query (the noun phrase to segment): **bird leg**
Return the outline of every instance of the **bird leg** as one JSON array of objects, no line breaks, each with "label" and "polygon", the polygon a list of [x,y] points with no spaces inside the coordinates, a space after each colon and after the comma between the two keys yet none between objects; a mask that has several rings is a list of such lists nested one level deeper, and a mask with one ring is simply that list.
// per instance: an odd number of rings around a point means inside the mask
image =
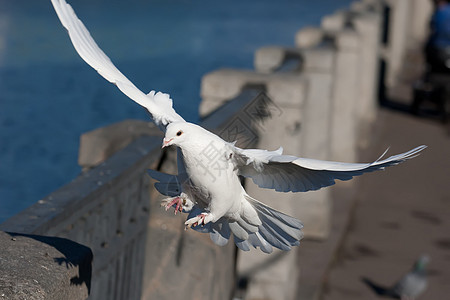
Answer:
[{"label": "bird leg", "polygon": [[176,197],[166,198],[161,201],[161,206],[164,206],[166,211],[170,208],[170,207],[175,206],[175,216],[179,210],[181,213],[182,209],[181,207],[182,205],[182,201],[181,197],[177,196]]},{"label": "bird leg", "polygon": [[202,226],[205,225],[211,221],[212,221],[213,217],[210,213],[203,212],[195,217],[192,218],[187,220],[185,223],[186,228],[189,227],[194,227],[200,225]]},{"label": "bird leg", "polygon": [[193,206],[193,202],[189,199],[185,193],[182,193],[178,196],[174,197],[166,198],[161,201],[161,206],[164,206],[166,211],[171,207],[174,206],[175,208],[175,214],[176,216],[177,212],[181,212],[184,210],[185,212],[189,212],[192,208]]}]

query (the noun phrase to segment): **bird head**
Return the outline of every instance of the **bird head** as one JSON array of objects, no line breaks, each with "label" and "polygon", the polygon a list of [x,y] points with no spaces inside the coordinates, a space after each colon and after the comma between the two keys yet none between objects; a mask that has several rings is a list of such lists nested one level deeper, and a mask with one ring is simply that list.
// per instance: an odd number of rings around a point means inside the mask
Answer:
[{"label": "bird head", "polygon": [[175,123],[171,123],[167,126],[165,136],[163,140],[162,148],[164,148],[173,145],[180,146],[178,145],[182,144],[184,140],[185,142],[186,136],[189,131],[186,131],[186,123],[184,122],[173,122]]},{"label": "bird head", "polygon": [[416,261],[415,266],[415,270],[420,271],[426,270],[425,269],[426,265],[429,263],[430,259],[431,258],[427,255],[423,255]]},{"label": "bird head", "polygon": [[174,122],[167,125],[162,147],[163,148],[174,145],[182,149],[188,149],[192,150],[201,151],[214,140],[218,142],[223,142],[223,140],[219,137],[198,125],[192,123],[186,122]]}]

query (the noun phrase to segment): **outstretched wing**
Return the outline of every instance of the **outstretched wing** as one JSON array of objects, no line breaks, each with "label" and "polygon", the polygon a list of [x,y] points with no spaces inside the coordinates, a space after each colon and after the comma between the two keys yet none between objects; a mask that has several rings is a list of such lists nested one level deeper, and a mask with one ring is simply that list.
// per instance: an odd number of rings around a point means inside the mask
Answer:
[{"label": "outstretched wing", "polygon": [[172,100],[168,94],[152,91],[147,95],[140,90],[120,72],[106,55],[98,46],[82,22],[79,20],[71,6],[63,0],[51,0],[57,14],[62,24],[68,31],[71,40],[76,50],[83,60],[98,72],[102,76],[110,82],[116,84],[119,89],[126,95],[137,103],[146,108],[152,116],[155,123],[160,127],[165,127],[168,123],[175,122],[184,122],[184,119],[176,113],[172,106]]},{"label": "outstretched wing", "polygon": [[355,176],[374,171],[383,169],[386,167],[398,164],[415,156],[427,146],[420,146],[401,154],[395,155],[383,160],[379,159],[371,163],[346,163],[300,158],[288,155],[282,155],[282,147],[276,151],[271,151],[255,149],[242,149],[235,147],[235,160],[239,174],[245,177],[250,177],[259,187],[273,189],[282,192],[304,192],[312,190],[316,190],[328,186],[333,185],[337,179],[342,180],[348,180]]},{"label": "outstretched wing", "polygon": [[183,157],[180,148],[177,148],[177,161],[178,175],[173,175],[160,172],[150,169],[147,170],[150,176],[157,181],[154,185],[157,190],[162,194],[167,196],[174,197],[180,195],[183,189],[182,188],[183,183],[188,182],[189,178],[187,174],[185,165]]}]

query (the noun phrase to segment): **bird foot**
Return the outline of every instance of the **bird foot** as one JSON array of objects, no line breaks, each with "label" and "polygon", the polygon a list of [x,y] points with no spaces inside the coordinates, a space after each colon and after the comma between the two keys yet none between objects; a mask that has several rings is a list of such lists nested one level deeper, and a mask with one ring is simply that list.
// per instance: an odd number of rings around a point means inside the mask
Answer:
[{"label": "bird foot", "polygon": [[173,206],[175,209],[175,215],[179,212],[190,212],[192,209],[195,203],[189,199],[187,195],[185,193],[181,193],[179,196],[166,198],[161,201],[161,206],[164,206],[166,211],[171,207]]},{"label": "bird foot", "polygon": [[177,197],[167,198],[163,199],[161,202],[161,206],[164,206],[166,211],[170,208],[170,207],[175,206],[175,214],[176,216],[177,212],[182,212],[183,208],[182,207],[184,198],[183,200],[180,196],[175,196]]},{"label": "bird foot", "polygon": [[187,229],[189,227],[194,227],[200,225],[202,226],[205,225],[211,221],[213,217],[212,216],[210,213],[202,213],[198,215],[197,216],[187,220],[185,223],[185,229]]}]

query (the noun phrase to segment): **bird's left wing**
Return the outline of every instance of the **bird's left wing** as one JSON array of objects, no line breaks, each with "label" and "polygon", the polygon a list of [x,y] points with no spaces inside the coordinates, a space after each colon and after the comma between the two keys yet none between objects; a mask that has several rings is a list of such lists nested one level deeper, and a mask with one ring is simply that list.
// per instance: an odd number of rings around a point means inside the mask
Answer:
[{"label": "bird's left wing", "polygon": [[177,148],[177,161],[178,175],[173,175],[160,172],[155,170],[149,169],[147,171],[150,176],[157,181],[154,185],[155,187],[161,194],[172,197],[179,196],[183,190],[182,187],[183,183],[188,182],[189,178],[187,174],[185,165],[183,157],[180,148]]},{"label": "bird's left wing", "polygon": [[119,89],[126,95],[137,103],[146,108],[152,116],[155,123],[160,127],[164,127],[169,123],[178,121],[184,122],[184,119],[176,113],[172,106],[172,100],[168,94],[152,91],[147,95],[140,90],[118,70],[108,57],[98,46],[82,22],[78,18],[71,6],[64,0],[51,0],[55,10],[62,24],[67,30],[71,40],[76,50],[83,60],[98,72],[102,76],[110,82],[116,84]]},{"label": "bird's left wing", "polygon": [[382,169],[386,167],[398,164],[415,156],[427,146],[420,146],[401,154],[395,155],[383,160],[379,159],[371,163],[346,163],[303,158],[287,155],[282,155],[282,147],[276,151],[271,151],[256,149],[241,149],[234,146],[235,160],[236,166],[238,170],[238,174],[246,177],[250,177],[259,187],[273,189],[282,192],[304,192],[312,190],[316,190],[328,186],[333,185],[337,179],[342,180],[348,180],[355,176]]}]

